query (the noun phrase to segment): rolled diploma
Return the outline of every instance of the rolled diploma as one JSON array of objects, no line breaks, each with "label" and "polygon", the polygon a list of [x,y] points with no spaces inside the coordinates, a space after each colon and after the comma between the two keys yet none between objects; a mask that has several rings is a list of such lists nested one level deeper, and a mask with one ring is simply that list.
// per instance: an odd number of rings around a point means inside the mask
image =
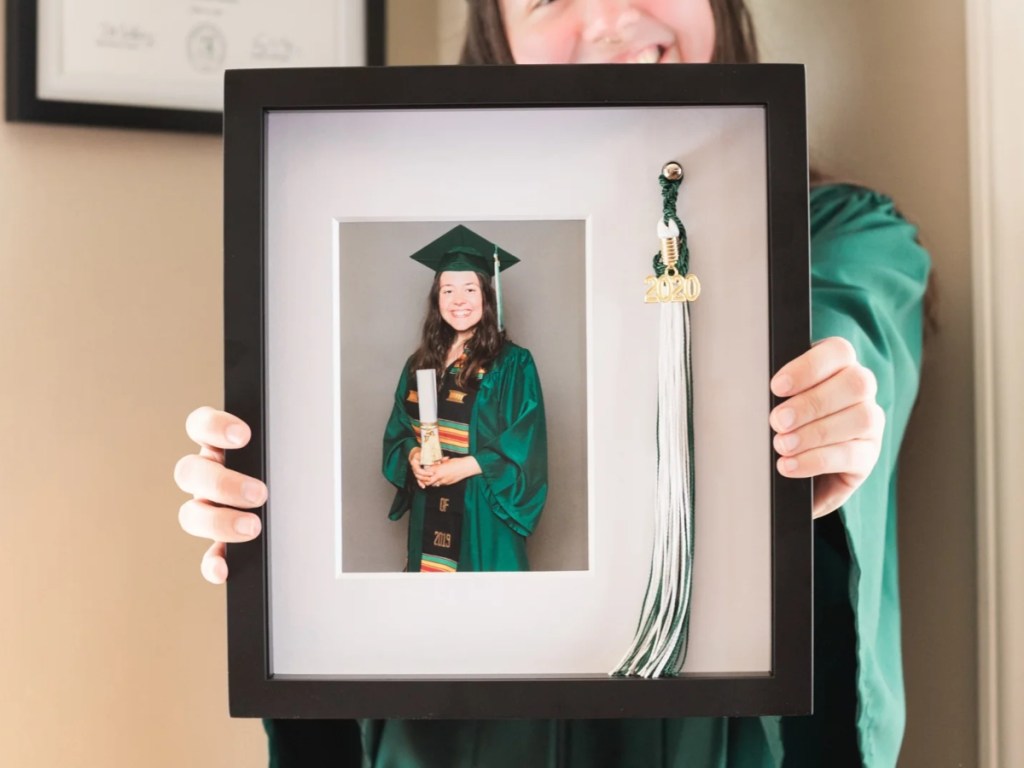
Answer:
[{"label": "rolled diploma", "polygon": [[443,456],[441,448],[438,431],[436,374],[434,369],[421,369],[416,371],[417,381],[417,390],[421,436],[421,444],[420,465],[426,466],[439,462]]}]

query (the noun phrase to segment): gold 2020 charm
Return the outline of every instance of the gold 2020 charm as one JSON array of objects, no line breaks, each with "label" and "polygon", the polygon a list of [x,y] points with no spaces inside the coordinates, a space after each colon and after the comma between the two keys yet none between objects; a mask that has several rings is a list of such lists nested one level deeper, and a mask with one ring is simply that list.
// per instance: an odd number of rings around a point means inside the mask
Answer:
[{"label": "gold 2020 charm", "polygon": [[692,302],[700,296],[701,287],[699,279],[691,273],[684,276],[679,274],[675,269],[671,269],[659,276],[648,276],[644,281],[646,287],[644,303]]},{"label": "gold 2020 charm", "polygon": [[659,221],[657,229],[658,235],[661,240],[661,258],[666,267],[665,272],[660,276],[649,276],[644,280],[646,288],[644,303],[693,302],[700,296],[701,288],[699,279],[691,273],[682,276],[675,267],[678,261],[679,229],[673,220],[667,221]]}]

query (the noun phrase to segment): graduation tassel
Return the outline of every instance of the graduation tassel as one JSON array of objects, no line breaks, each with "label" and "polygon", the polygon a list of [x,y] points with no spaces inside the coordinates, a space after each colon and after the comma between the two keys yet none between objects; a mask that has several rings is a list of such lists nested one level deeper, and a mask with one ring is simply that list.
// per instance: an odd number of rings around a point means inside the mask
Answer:
[{"label": "graduation tassel", "polygon": [[500,263],[498,249],[496,245],[495,246],[493,259],[494,263],[494,283],[496,298],[497,322],[499,331],[503,331],[503,315],[500,273],[501,268]]},{"label": "graduation tassel", "polygon": [[687,648],[693,553],[694,504],[693,409],[689,303],[699,296],[701,286],[696,276],[688,273],[689,255],[685,230],[676,212],[676,203],[683,174],[679,163],[667,163],[659,179],[662,188],[663,216],[656,229],[663,246],[654,259],[655,275],[646,278],[645,302],[660,304],[656,491],[654,541],[650,574],[633,643],[613,674],[621,676],[657,677],[674,676],[682,666]]}]

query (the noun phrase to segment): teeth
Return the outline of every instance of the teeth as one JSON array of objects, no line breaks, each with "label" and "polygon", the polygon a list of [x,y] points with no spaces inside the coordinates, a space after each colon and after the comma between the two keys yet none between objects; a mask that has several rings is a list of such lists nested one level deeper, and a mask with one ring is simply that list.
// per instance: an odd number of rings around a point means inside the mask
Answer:
[{"label": "teeth", "polygon": [[652,64],[657,62],[659,58],[659,50],[657,46],[651,46],[640,52],[635,59],[635,63],[646,64]]}]

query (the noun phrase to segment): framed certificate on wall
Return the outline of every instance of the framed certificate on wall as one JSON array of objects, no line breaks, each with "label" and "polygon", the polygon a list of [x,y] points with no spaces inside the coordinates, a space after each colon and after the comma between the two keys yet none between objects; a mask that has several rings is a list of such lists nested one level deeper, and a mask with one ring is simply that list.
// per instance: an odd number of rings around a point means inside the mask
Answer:
[{"label": "framed certificate on wall", "polygon": [[380,0],[297,0],[285,3],[274,0],[195,0],[139,4],[136,0],[8,0],[6,24],[6,114],[9,121],[49,122],[204,132],[220,132],[223,100],[223,70],[230,68],[304,67],[379,65],[384,63],[384,2]]},{"label": "framed certificate on wall", "polygon": [[[809,348],[808,191],[803,67],[795,65],[445,67],[242,70],[227,73],[225,121],[225,404],[252,427],[252,442],[227,456],[229,468],[267,481],[261,538],[229,547],[228,620],[231,712],[236,716],[418,718],[650,717],[797,714],[810,712],[812,685],[812,539],[810,482],[779,475],[769,425],[771,373]],[[692,294],[692,448],[695,501],[687,583],[658,602],[688,621],[688,641],[667,674],[646,675],[621,666],[646,610],[645,587],[663,551],[665,542],[680,540],[654,522],[662,455],[654,436],[661,417],[659,340],[666,307],[651,286],[652,255],[658,253],[668,188],[688,237],[689,267],[704,288]],[[457,358],[418,359],[463,328],[474,328]],[[438,433],[445,455],[435,476],[423,474],[427,432]],[[491,356],[477,367],[471,356],[489,345]]]}]

